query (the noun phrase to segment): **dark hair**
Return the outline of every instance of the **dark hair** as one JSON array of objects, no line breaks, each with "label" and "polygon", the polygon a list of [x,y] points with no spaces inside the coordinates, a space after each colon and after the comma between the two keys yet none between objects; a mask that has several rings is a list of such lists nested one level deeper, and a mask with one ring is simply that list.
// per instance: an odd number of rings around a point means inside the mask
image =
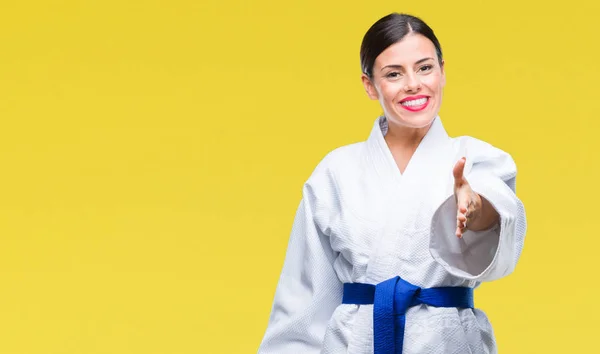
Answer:
[{"label": "dark hair", "polygon": [[392,13],[376,21],[368,30],[363,38],[360,50],[360,57],[362,72],[371,78],[373,74],[372,70],[376,59],[386,48],[401,40],[409,33],[417,33],[422,35],[432,41],[435,47],[439,62],[442,63],[442,53],[441,46],[433,31],[424,21],[417,17],[406,14]]}]

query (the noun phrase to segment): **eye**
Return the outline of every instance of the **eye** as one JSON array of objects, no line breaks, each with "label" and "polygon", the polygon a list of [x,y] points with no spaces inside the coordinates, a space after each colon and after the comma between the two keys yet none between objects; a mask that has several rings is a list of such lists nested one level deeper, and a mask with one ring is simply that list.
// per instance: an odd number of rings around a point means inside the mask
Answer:
[{"label": "eye", "polygon": [[393,79],[399,78],[402,75],[398,72],[391,72],[386,75],[386,78]]},{"label": "eye", "polygon": [[429,71],[434,68],[433,67],[432,65],[428,64],[429,65],[425,65],[419,68],[421,69],[418,70],[423,71]]}]

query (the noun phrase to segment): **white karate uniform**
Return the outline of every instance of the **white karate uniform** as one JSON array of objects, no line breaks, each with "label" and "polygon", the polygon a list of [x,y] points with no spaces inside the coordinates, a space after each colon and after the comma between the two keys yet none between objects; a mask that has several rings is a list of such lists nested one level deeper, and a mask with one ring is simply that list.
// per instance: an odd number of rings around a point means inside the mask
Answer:
[{"label": "white karate uniform", "polygon": [[[515,194],[516,166],[509,154],[482,141],[468,136],[450,138],[437,116],[412,158],[402,175],[384,139],[387,129],[386,117],[379,117],[375,122],[368,140],[334,149],[320,162],[304,185],[302,198],[294,221],[284,264],[277,287],[267,329],[259,349],[258,354],[282,354],[341,353],[362,354],[373,353],[373,305],[342,304],[342,284],[355,282],[375,284],[396,276],[422,288],[449,286],[477,287],[481,282],[490,281],[506,276],[514,270],[522,250],[526,231],[526,217],[523,205]],[[475,293],[475,309],[440,308],[426,305],[411,307],[406,314],[406,324],[403,353],[478,354],[498,352],[493,331],[484,311],[477,309],[477,297]],[[457,210],[453,188],[453,167],[462,156],[466,157],[465,176],[473,190],[488,200],[500,215],[500,223],[487,230],[478,232],[466,231],[462,239],[455,237]]]}]

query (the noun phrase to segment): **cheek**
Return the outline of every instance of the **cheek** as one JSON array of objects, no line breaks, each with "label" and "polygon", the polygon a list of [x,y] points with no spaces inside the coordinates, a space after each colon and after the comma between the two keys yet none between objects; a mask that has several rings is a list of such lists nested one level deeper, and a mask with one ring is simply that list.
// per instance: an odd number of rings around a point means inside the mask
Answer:
[{"label": "cheek", "polygon": [[390,83],[386,83],[381,85],[380,89],[385,102],[389,104],[395,102],[397,97],[401,92],[401,89],[399,84]]},{"label": "cheek", "polygon": [[428,88],[436,93],[440,93],[441,89],[444,85],[444,81],[442,76],[438,75],[431,75],[426,78],[426,79],[422,80],[423,84],[425,84]]}]

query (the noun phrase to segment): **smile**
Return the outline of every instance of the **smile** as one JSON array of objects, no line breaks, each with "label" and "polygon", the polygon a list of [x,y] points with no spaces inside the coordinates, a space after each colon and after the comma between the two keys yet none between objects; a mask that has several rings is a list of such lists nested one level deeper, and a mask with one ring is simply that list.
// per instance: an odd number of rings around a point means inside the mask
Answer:
[{"label": "smile", "polygon": [[413,97],[407,98],[401,101],[400,100],[400,105],[407,110],[415,112],[415,111],[419,111],[425,109],[427,106],[429,102],[429,97],[425,96],[419,96],[417,97]]}]

